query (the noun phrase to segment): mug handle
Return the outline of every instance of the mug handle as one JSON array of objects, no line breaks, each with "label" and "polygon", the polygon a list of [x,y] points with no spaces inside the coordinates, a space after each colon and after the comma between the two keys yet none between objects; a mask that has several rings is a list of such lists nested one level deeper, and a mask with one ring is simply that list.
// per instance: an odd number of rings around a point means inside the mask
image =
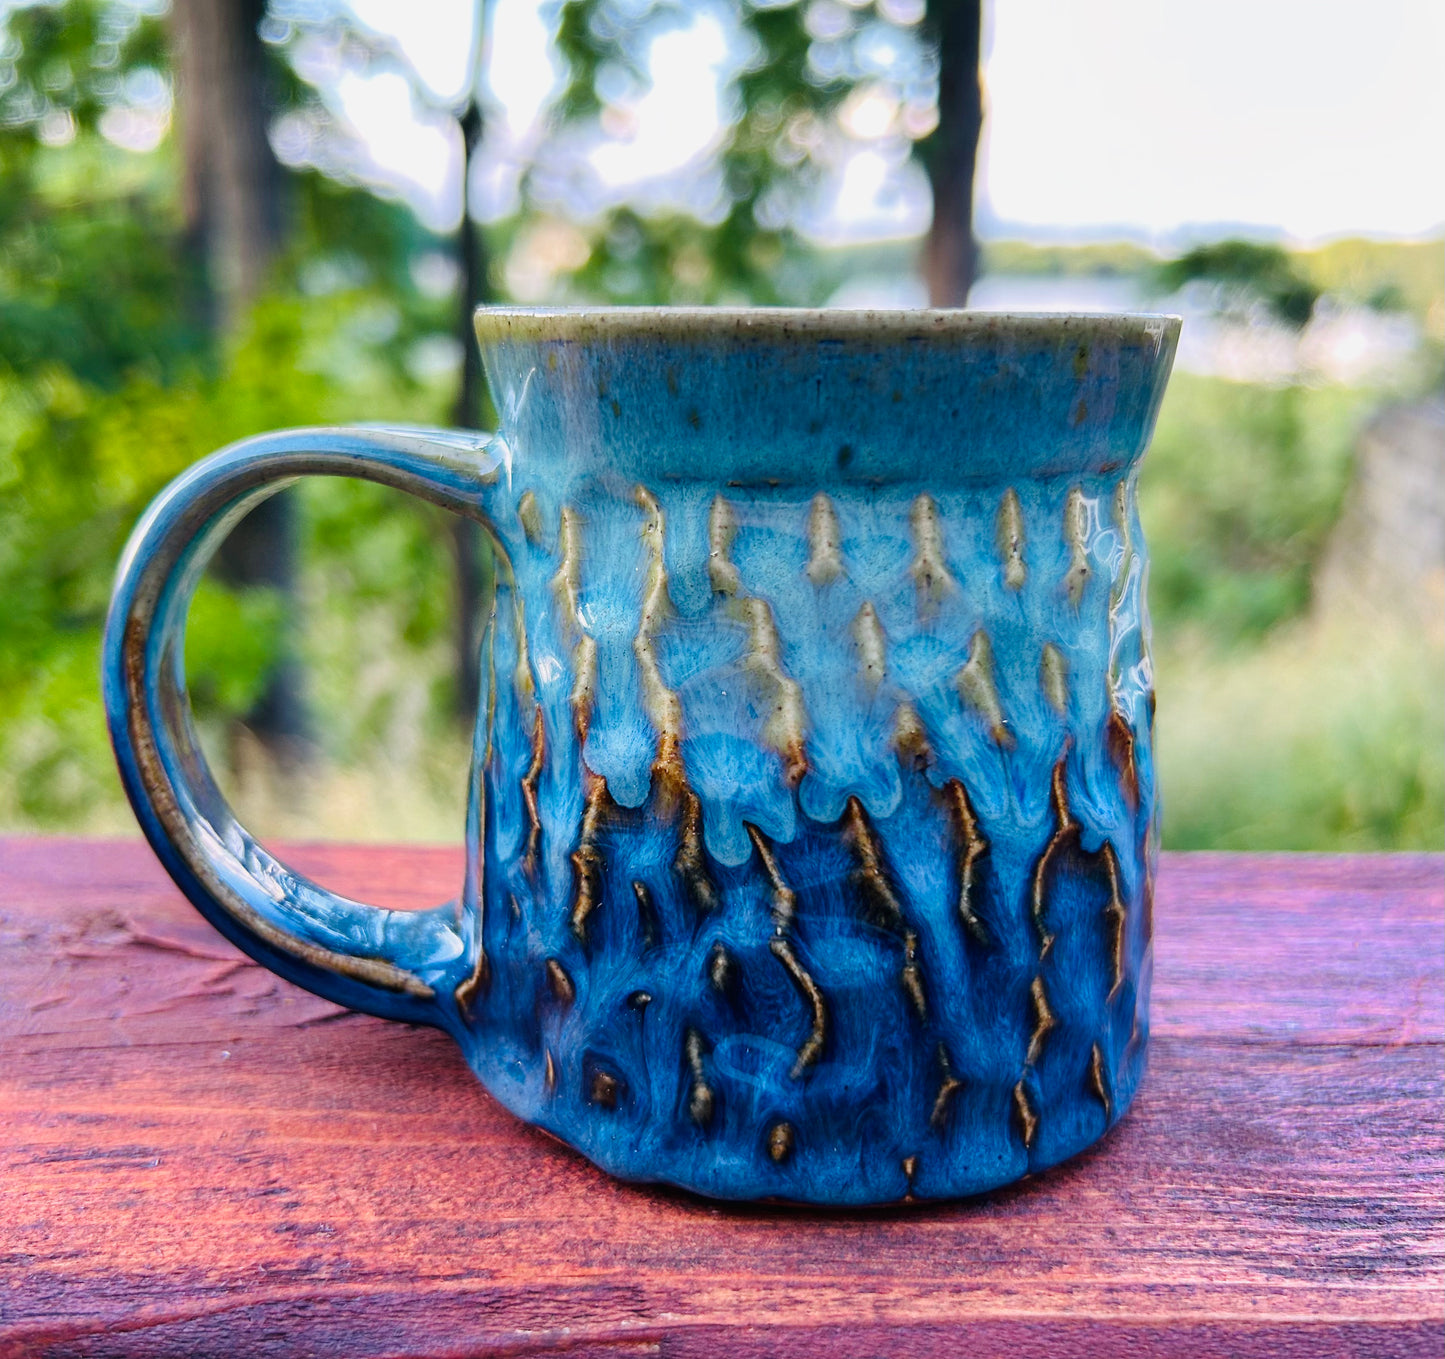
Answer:
[{"label": "mug handle", "polygon": [[[195,465],[168,486],[137,523],[121,559],[104,635],[102,677],[107,722],[125,790],[151,847],[182,891],[217,929],[251,957],[282,976],[336,1003],[381,1016],[453,1028],[458,1018],[453,992],[469,970],[469,955],[479,947],[474,909],[467,920],[457,903],[422,911],[388,910],[342,897],[283,866],[238,823],[205,762],[193,725],[184,677],[184,631],[189,603],[204,566],[231,528],[248,510],[303,475],[347,475],[394,487],[480,522],[494,543],[497,536],[484,507],[499,486],[502,461],[489,436],[452,431],[377,427],[298,429],[267,434],[226,447]],[[481,790],[474,775],[469,796],[468,822],[479,822]],[[470,889],[462,902],[475,906]]]}]

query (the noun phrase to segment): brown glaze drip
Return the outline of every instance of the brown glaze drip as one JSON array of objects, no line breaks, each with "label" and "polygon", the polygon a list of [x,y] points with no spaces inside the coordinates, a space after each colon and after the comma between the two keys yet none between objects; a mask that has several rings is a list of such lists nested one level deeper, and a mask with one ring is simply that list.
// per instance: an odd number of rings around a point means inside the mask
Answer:
[{"label": "brown glaze drip", "polygon": [[737,530],[735,515],[729,502],[719,494],[712,503],[709,514],[708,530],[709,552],[708,568],[711,587],[715,593],[731,597],[739,596],[743,593],[740,575],[730,556],[732,544]]},{"label": "brown glaze drip", "polygon": [[639,880],[632,883],[632,888],[637,906],[638,918],[638,931],[641,950],[645,952],[655,948],[660,941],[660,932],[657,915],[650,890],[644,882]]},{"label": "brown glaze drip", "polygon": [[553,1055],[549,1049],[544,1049],[544,1080],[546,1091],[550,1094],[554,1093],[557,1085],[557,1073]]},{"label": "brown glaze drip", "polygon": [[1036,1136],[1039,1119],[1031,1104],[1028,1093],[1023,1082],[1019,1081],[1015,1086],[1013,1092],[1014,1113],[1020,1135],[1026,1150],[1031,1149]]},{"label": "brown glaze drip", "polygon": [[978,862],[989,849],[988,841],[981,832],[977,818],[961,781],[954,779],[945,783],[943,791],[948,801],[962,843],[959,856],[959,887],[958,912],[964,927],[979,945],[986,947],[991,943],[988,931],[975,909],[973,901]]},{"label": "brown glaze drip", "polygon": [[703,820],[701,803],[691,789],[684,786],[682,790],[679,817],[679,844],[673,863],[674,870],[682,880],[687,897],[700,916],[715,911],[719,903],[717,891],[708,872],[703,836]]},{"label": "brown glaze drip", "polygon": [[514,588],[513,593],[517,659],[513,674],[513,681],[518,700],[524,707],[536,702],[536,685],[530,662],[529,643],[526,631],[526,616],[525,605],[519,593]]},{"label": "brown glaze drip", "polygon": [[1112,1099],[1102,1051],[1100,1045],[1095,1043],[1092,1050],[1089,1074],[1090,1088],[1102,1104],[1107,1122],[1112,1118]]},{"label": "brown glaze drip", "polygon": [[772,1125],[768,1137],[768,1154],[774,1163],[780,1164],[791,1156],[795,1143],[795,1134],[791,1125],[784,1120]]},{"label": "brown glaze drip", "polygon": [[1121,990],[1125,978],[1127,941],[1127,910],[1121,893],[1119,869],[1117,856],[1110,842],[1105,841],[1100,851],[1105,863],[1110,887],[1110,899],[1105,912],[1112,926],[1111,953],[1113,975],[1111,988],[1106,999],[1111,1002]]},{"label": "brown glaze drip", "polygon": [[787,672],[782,662],[781,643],[770,605],[762,599],[750,597],[739,601],[738,606],[748,631],[747,649],[742,661],[742,668],[761,684],[768,696],[770,713],[763,730],[763,741],[782,757],[786,784],[795,789],[808,771],[805,740],[807,717],[800,685]]},{"label": "brown glaze drip", "polygon": [[1136,758],[1136,738],[1133,730],[1123,713],[1114,705],[1109,714],[1105,729],[1105,741],[1107,750],[1119,773],[1121,789],[1131,811],[1137,811],[1139,804],[1139,788]]},{"label": "brown glaze drip", "polygon": [[904,935],[904,954],[905,960],[901,975],[902,985],[920,1020],[927,1020],[927,1005],[921,969],[918,962],[918,935],[909,929]]},{"label": "brown glaze drip", "polygon": [[919,772],[929,767],[933,762],[933,752],[922,722],[915,708],[906,701],[900,703],[895,714],[893,745],[897,755],[906,768]]},{"label": "brown glaze drip", "polygon": [[882,927],[893,931],[903,939],[903,968],[898,981],[920,1019],[928,1019],[928,997],[923,986],[923,970],[918,961],[918,934],[907,926],[907,919],[883,861],[883,848],[860,799],[850,796],[842,814],[842,839],[859,858],[853,873],[853,882],[867,907],[868,915]]},{"label": "brown glaze drip", "polygon": [[610,801],[605,780],[587,770],[584,775],[587,790],[577,847],[570,856],[574,871],[574,892],[570,920],[574,935],[582,942],[586,943],[588,919],[600,903],[603,889],[604,860],[596,844],[604,811]]},{"label": "brown glaze drip", "polygon": [[[682,761],[682,702],[661,677],[655,646],[656,629],[672,614],[665,554],[667,521],[655,496],[641,485],[635,495],[647,518],[641,530],[649,561],[641,616],[632,647],[642,679],[643,705],[657,735],[657,752],[652,768],[659,815],[677,815],[678,849],[671,863],[699,916],[718,909],[718,894],[708,870],[702,830],[702,804],[689,784]],[[713,545],[709,565],[715,588],[738,586],[737,573],[726,556],[736,528],[730,506],[718,495],[708,523]]]},{"label": "brown glaze drip", "polygon": [[991,643],[986,633],[980,628],[973,636],[968,660],[956,676],[956,686],[962,700],[979,715],[988,726],[991,737],[1000,748],[1010,749],[1016,744],[1008,726],[994,680],[994,663]]},{"label": "brown glaze drip", "polygon": [[941,1072],[941,1082],[930,1113],[930,1126],[940,1130],[945,1124],[949,1106],[953,1098],[964,1086],[964,1082],[955,1075],[945,1047],[941,1042],[937,1049],[938,1062]]},{"label": "brown glaze drip", "polygon": [[529,881],[535,880],[538,867],[542,828],[538,799],[538,785],[544,765],[546,753],[545,719],[542,707],[539,702],[535,707],[532,741],[532,757],[530,765],[521,782],[522,796],[528,823],[528,830],[521,862],[522,871]]},{"label": "brown glaze drip", "polygon": [[1068,493],[1063,518],[1063,535],[1070,552],[1070,563],[1064,578],[1064,587],[1070,602],[1076,609],[1079,605],[1092,570],[1088,560],[1086,539],[1088,522],[1087,507],[1081,490],[1077,486]]},{"label": "brown glaze drip", "polygon": [[681,756],[682,710],[679,698],[665,683],[657,662],[654,641],[655,633],[672,612],[665,558],[665,517],[657,500],[645,487],[638,485],[635,494],[636,502],[646,515],[642,535],[649,557],[639,625],[632,646],[638,665],[644,707],[656,733],[658,742],[654,768],[661,772],[665,783],[680,784],[684,779]]},{"label": "brown glaze drip", "polygon": [[935,615],[945,597],[958,591],[958,587],[947,567],[942,527],[936,503],[926,492],[915,499],[910,512],[915,551],[914,561],[909,569],[915,584],[919,617],[926,621]]},{"label": "brown glaze drip", "polygon": [[1045,643],[1042,651],[1040,665],[1040,683],[1045,697],[1051,708],[1061,717],[1067,717],[1069,700],[1068,689],[1069,670],[1067,661],[1060,650],[1051,643]]},{"label": "brown glaze drip", "polygon": [[745,822],[744,826],[761,861],[772,890],[771,914],[775,933],[769,944],[770,950],[787,972],[812,1012],[812,1024],[810,1034],[798,1051],[791,1075],[795,1080],[820,1057],[825,1044],[827,1028],[826,1002],[816,983],[800,962],[787,936],[794,922],[796,911],[796,895],[786,884],[770,845],[755,825]]},{"label": "brown glaze drip", "polygon": [[479,937],[476,959],[471,972],[455,989],[454,997],[464,1018],[471,1020],[474,1016],[474,1006],[480,995],[490,986],[490,964]]},{"label": "brown glaze drip", "polygon": [[827,495],[819,491],[811,503],[808,525],[810,556],[805,570],[810,581],[816,586],[820,587],[838,578],[844,571],[841,555],[841,530],[835,508]]},{"label": "brown glaze drip", "polygon": [[927,1018],[926,994],[922,972],[918,959],[918,936],[908,925],[902,906],[890,881],[884,861],[881,844],[861,802],[855,795],[848,798],[842,823],[843,841],[852,848],[859,861],[851,879],[858,888],[869,913],[876,923],[900,935],[904,948],[904,960],[899,982],[921,1020]]},{"label": "brown glaze drip", "polygon": [[594,1073],[589,1090],[589,1097],[591,1102],[604,1109],[611,1111],[617,1108],[621,1091],[621,1084],[617,1077],[608,1072],[600,1070]]},{"label": "brown glaze drip", "polygon": [[584,551],[583,532],[585,525],[581,515],[570,505],[561,509],[559,536],[560,565],[552,581],[552,590],[558,606],[563,634],[576,637],[572,657],[574,681],[570,698],[579,745],[585,743],[595,700],[597,678],[597,650],[595,640],[586,631],[580,610],[581,566]]},{"label": "brown glaze drip", "polygon": [[691,1082],[689,1094],[689,1115],[698,1127],[705,1128],[711,1123],[715,1108],[715,1095],[706,1080],[704,1064],[704,1041],[698,1029],[688,1028],[685,1039],[684,1054],[691,1076]]},{"label": "brown glaze drip", "polygon": [[580,611],[581,567],[584,550],[583,534],[585,523],[580,513],[571,506],[563,506],[560,514],[559,541],[560,564],[551,584],[565,626],[579,634],[584,632]]},{"label": "brown glaze drip", "polygon": [[800,685],[788,674],[782,662],[781,643],[770,605],[763,599],[747,596],[739,573],[729,554],[738,528],[731,503],[720,495],[714,499],[709,515],[709,577],[714,593],[731,599],[727,612],[746,626],[748,639],[740,667],[762,688],[769,710],[761,739],[782,758],[785,780],[790,788],[796,788],[808,770],[805,739],[808,722]]},{"label": "brown glaze drip", "polygon": [[576,993],[573,981],[558,959],[549,957],[546,961],[545,972],[548,987],[555,999],[565,1006],[570,1006],[574,1003]]},{"label": "brown glaze drip", "polygon": [[1042,1054],[1044,1043],[1056,1025],[1057,1021],[1049,1003],[1041,977],[1036,976],[1031,983],[1030,993],[1034,1016],[1034,1025],[1024,1063],[1029,1066],[1035,1065]]},{"label": "brown glaze drip", "polygon": [[859,678],[863,689],[870,698],[877,693],[886,673],[886,637],[873,604],[865,601],[854,618],[850,631],[860,665]]},{"label": "brown glaze drip", "polygon": [[595,640],[589,635],[583,635],[573,649],[574,680],[570,701],[574,716],[574,724],[579,745],[585,745],[595,702],[597,678],[597,649]]},{"label": "brown glaze drip", "polygon": [[905,928],[905,915],[885,871],[880,843],[860,799],[855,794],[847,799],[842,825],[844,842],[852,848],[859,862],[852,877],[870,911],[880,923],[901,933]]},{"label": "brown glaze drip", "polygon": [[761,861],[772,890],[771,914],[775,930],[781,934],[790,930],[796,913],[796,895],[786,884],[768,841],[754,824],[745,822],[744,826]]},{"label": "brown glaze drip", "polygon": [[544,533],[540,512],[535,495],[530,489],[520,495],[517,508],[518,517],[528,542],[535,546],[541,545]]},{"label": "brown glaze drip", "polygon": [[1056,821],[1056,828],[1035,866],[1032,884],[1032,914],[1040,942],[1040,960],[1046,957],[1054,941],[1054,936],[1047,927],[1046,875],[1053,858],[1066,843],[1079,841],[1080,827],[1073,817],[1068,804],[1065,771],[1065,758],[1061,757],[1054,765],[1051,782],[1051,789]]},{"label": "brown glaze drip", "polygon": [[776,935],[769,943],[770,950],[783,966],[811,1010],[812,1023],[809,1035],[798,1051],[790,1074],[795,1080],[820,1057],[826,1042],[827,1022],[826,1004],[820,989],[798,959],[788,939]]},{"label": "brown glaze drip", "polygon": [[1120,535],[1124,558],[1132,556],[1134,551],[1129,510],[1129,501],[1130,481],[1126,478],[1120,480],[1115,487],[1112,507],[1116,526]]},{"label": "brown glaze drip", "polygon": [[1001,501],[996,522],[996,546],[1003,564],[1003,580],[1006,589],[1017,591],[1024,586],[1027,573],[1023,555],[1024,537],[1023,515],[1019,498],[1014,488],[1008,488]]},{"label": "brown glaze drip", "polygon": [[721,942],[716,942],[710,952],[708,958],[708,975],[711,986],[720,994],[727,994],[732,986],[735,973],[735,965],[733,959]]}]

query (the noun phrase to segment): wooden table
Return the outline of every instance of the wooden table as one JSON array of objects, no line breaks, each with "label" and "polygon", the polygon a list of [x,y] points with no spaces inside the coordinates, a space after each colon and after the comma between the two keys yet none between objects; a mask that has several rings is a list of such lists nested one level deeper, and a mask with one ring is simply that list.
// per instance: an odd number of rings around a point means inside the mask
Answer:
[{"label": "wooden table", "polygon": [[[281,982],[235,953],[187,906],[140,843],[0,839],[0,1356],[257,1356],[704,1355],[955,1356],[1434,1356],[1445,1352],[1442,1095],[1445,1091],[1445,860],[1434,856],[1165,856],[1159,881],[1152,1068],[1133,1112],[1094,1152],[1035,1180],[966,1204],[841,1213],[716,1206],[680,1193],[618,1184],[492,1104],[442,1035],[345,1013]],[[457,856],[439,850],[311,848],[287,856],[329,884],[391,905],[433,904],[459,879]]]}]

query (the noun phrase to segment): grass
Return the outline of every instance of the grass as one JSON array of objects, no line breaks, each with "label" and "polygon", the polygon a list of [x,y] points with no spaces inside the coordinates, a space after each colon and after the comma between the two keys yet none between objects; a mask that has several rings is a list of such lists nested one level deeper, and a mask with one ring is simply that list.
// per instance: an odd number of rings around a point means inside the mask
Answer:
[{"label": "grass", "polygon": [[1224,653],[1184,639],[1157,651],[1158,761],[1164,808],[1163,841],[1171,849],[1327,850],[1445,850],[1445,644],[1440,635],[1394,618],[1344,613],[1285,625],[1249,649]]}]

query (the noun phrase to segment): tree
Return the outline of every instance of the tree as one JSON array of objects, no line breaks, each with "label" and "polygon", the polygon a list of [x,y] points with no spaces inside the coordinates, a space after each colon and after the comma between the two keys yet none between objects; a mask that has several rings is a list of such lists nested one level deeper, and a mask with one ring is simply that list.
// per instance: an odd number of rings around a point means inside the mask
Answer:
[{"label": "tree", "polygon": [[[264,428],[348,418],[444,419],[445,405],[409,375],[407,357],[416,339],[449,327],[452,316],[412,283],[412,262],[439,246],[404,207],[305,168],[285,169],[287,241],[267,272],[265,291],[225,336],[211,326],[217,309],[202,306],[205,261],[191,262],[176,158],[170,154],[171,60],[165,24],[128,0],[64,0],[9,9],[0,22],[0,769],[0,818],[72,819],[117,796],[95,684],[100,633],[116,559],[145,502],[201,452]],[[359,537],[385,540],[364,580],[330,570],[355,606],[394,601],[401,646],[429,648],[445,622],[444,587],[427,559],[437,518],[422,504],[376,507],[360,487],[314,486],[302,530],[318,547],[319,569]],[[273,588],[234,591],[212,577],[202,583],[188,629],[187,668],[198,718],[228,724],[257,712],[283,646],[282,609]],[[268,45],[266,84],[282,114],[303,115],[309,96]],[[378,313],[396,318],[370,338],[355,323]],[[329,372],[315,366],[316,352],[336,354]]]},{"label": "tree", "polygon": [[141,364],[169,374],[193,355],[202,335],[168,304],[183,279],[162,197],[152,179],[98,175],[95,155],[103,127],[153,119],[164,94],[165,44],[160,24],[135,10],[117,8],[100,0],[64,0],[10,11],[0,32],[0,371],[29,381],[57,365],[98,386],[113,390],[128,369]]},{"label": "tree", "polygon": [[977,246],[973,231],[973,207],[977,152],[983,117],[980,77],[981,0],[932,0],[928,8],[928,21],[939,55],[938,126],[918,148],[928,172],[933,200],[932,223],[925,243],[923,268],[932,307],[964,307],[977,271]]},{"label": "tree", "polygon": [[[266,53],[258,32],[266,0],[172,0],[172,46],[182,160],[182,200],[186,242],[197,284],[192,304],[198,315],[221,335],[233,333],[264,288],[284,243],[283,173],[267,137]],[[235,527],[218,552],[213,569],[236,588],[266,587],[287,602],[288,614],[295,610],[297,531],[294,497],[285,491],[262,502]],[[246,723],[275,756],[292,763],[305,754],[309,732],[301,668],[291,647],[285,645]]]},{"label": "tree", "polygon": [[1155,286],[1168,295],[1195,281],[1212,287],[1222,310],[1247,310],[1256,303],[1283,324],[1297,330],[1303,328],[1310,319],[1321,292],[1287,251],[1276,245],[1237,239],[1229,239],[1194,247],[1177,258],[1161,264],[1155,272]]},{"label": "tree", "polygon": [[233,331],[241,315],[262,291],[284,241],[283,175],[267,137],[266,53],[257,29],[265,10],[264,0],[173,0],[171,19],[178,128],[182,157],[182,202],[187,238],[208,283],[204,308],[221,332]]},{"label": "tree", "polygon": [[557,108],[553,138],[524,181],[523,198],[529,214],[585,220],[589,254],[567,281],[573,295],[619,302],[819,304],[833,285],[807,232],[817,224],[818,192],[860,145],[844,127],[848,114],[865,97],[884,111],[880,140],[904,150],[932,127],[937,91],[936,53],[920,30],[923,6],[898,0],[852,5],[761,4],[736,0],[727,8],[737,59],[724,75],[726,123],[715,148],[691,170],[689,185],[672,184],[671,200],[660,205],[629,196],[604,202],[600,211],[586,203],[587,154],[608,137],[607,123],[624,120],[627,106],[648,83],[647,59],[652,39],[694,15],[688,6],[669,0],[624,4],[612,0],[567,0],[561,12],[556,46],[568,63],[568,84]]}]

